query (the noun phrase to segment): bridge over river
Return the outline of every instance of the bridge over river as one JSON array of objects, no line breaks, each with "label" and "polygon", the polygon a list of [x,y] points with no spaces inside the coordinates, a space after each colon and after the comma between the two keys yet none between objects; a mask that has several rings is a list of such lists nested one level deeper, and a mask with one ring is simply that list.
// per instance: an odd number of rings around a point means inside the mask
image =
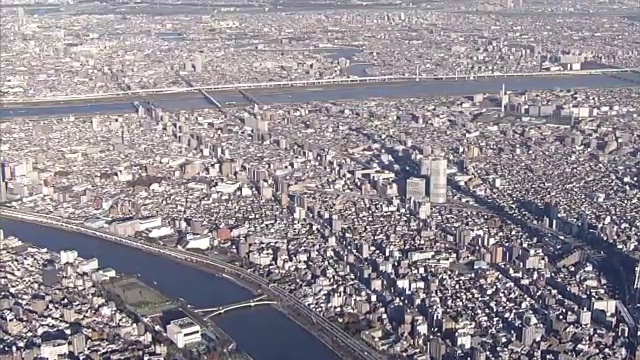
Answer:
[{"label": "bridge over river", "polygon": [[231,310],[243,308],[247,307],[251,307],[263,305],[271,305],[279,303],[274,300],[268,300],[267,295],[263,294],[255,298],[248,300],[227,305],[209,308],[199,309],[194,310],[206,319],[219,315]]}]

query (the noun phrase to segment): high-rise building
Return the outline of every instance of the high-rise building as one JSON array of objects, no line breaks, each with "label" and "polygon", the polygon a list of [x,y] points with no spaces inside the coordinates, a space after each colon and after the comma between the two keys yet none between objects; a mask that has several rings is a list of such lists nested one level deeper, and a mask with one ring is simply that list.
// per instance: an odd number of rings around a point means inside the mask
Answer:
[{"label": "high-rise building", "polygon": [[78,355],[84,352],[86,348],[86,339],[84,334],[82,333],[78,333],[71,336],[70,335],[71,347],[71,351],[76,355]]},{"label": "high-rise building", "polygon": [[245,241],[240,241],[238,244],[237,248],[237,252],[239,256],[239,257],[244,258],[249,252],[249,244]]},{"label": "high-rise building", "polygon": [[426,180],[422,178],[415,178],[413,177],[406,180],[406,198],[423,199],[426,194]]},{"label": "high-rise building", "polygon": [[502,245],[500,244],[492,244],[490,247],[490,253],[491,263],[498,264],[503,262],[504,260],[504,249]]},{"label": "high-rise building", "polygon": [[472,350],[472,360],[485,360],[486,358],[486,352],[481,348],[477,347],[473,347]]},{"label": "high-rise building", "polygon": [[361,241],[359,248],[359,252],[362,258],[368,258],[369,256],[369,244],[363,241],[362,243]]},{"label": "high-rise building", "polygon": [[524,346],[527,347],[531,346],[535,341],[537,341],[541,334],[540,328],[538,326],[536,318],[532,315],[526,315],[523,320],[521,332],[521,341]]},{"label": "high-rise building", "polygon": [[419,171],[421,176],[427,176],[427,178],[430,174],[431,162],[429,158],[425,157],[424,157],[420,159],[420,167]]},{"label": "high-rise building", "polygon": [[443,158],[435,158],[431,160],[429,182],[429,194],[431,203],[439,204],[446,203],[447,199],[447,160]]},{"label": "high-rise building", "polygon": [[26,19],[25,12],[23,7],[19,7],[17,10],[18,14],[18,28],[21,29],[26,25]]},{"label": "high-rise building", "polygon": [[471,232],[468,230],[463,226],[459,226],[456,230],[456,245],[460,248],[465,248],[469,243],[471,239]]},{"label": "high-rise building", "polygon": [[7,188],[5,178],[5,172],[2,170],[0,170],[0,203],[3,203],[7,201]]},{"label": "high-rise building", "polygon": [[333,215],[332,217],[332,221],[331,226],[333,231],[336,232],[340,231],[342,227],[342,222],[338,215]]},{"label": "high-rise building", "polygon": [[429,342],[430,354],[432,359],[438,360],[442,360],[444,355],[446,351],[446,344],[439,337],[435,337]]},{"label": "high-rise building", "polygon": [[289,206],[289,184],[285,181],[281,179],[278,179],[277,186],[278,184],[278,191],[280,194],[280,206],[281,204],[283,208]]},{"label": "high-rise building", "polygon": [[42,271],[42,275],[43,285],[49,287],[56,285],[59,281],[58,274],[58,269],[53,261],[47,261],[43,264]]},{"label": "high-rise building", "polygon": [[202,59],[200,55],[196,55],[194,58],[193,63],[193,68],[194,72],[198,73],[202,72],[203,67],[203,63]]}]

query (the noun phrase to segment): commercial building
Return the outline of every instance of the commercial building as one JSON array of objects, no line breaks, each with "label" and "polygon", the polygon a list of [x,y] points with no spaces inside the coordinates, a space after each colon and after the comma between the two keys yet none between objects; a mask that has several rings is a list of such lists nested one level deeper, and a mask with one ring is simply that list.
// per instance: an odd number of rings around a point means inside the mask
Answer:
[{"label": "commercial building", "polygon": [[40,350],[40,357],[50,360],[57,360],[61,356],[68,354],[69,350],[67,342],[62,340],[55,340],[53,341],[45,342],[41,345]]},{"label": "commercial building", "polygon": [[62,264],[73,263],[78,257],[78,252],[75,250],[64,250],[60,252],[60,264]]},{"label": "commercial building", "polygon": [[209,248],[211,244],[211,239],[209,235],[201,235],[187,234],[184,238],[180,240],[180,244],[178,245],[186,249],[198,249],[205,250]]},{"label": "commercial building", "polygon": [[182,348],[191,344],[197,343],[201,341],[201,327],[198,325],[189,318],[182,318],[180,319],[174,320],[167,326],[166,330],[168,338],[175,343],[178,348]]},{"label": "commercial building", "polygon": [[82,262],[78,265],[77,270],[80,273],[89,273],[99,269],[99,264],[98,259],[94,258],[92,258]]},{"label": "commercial building", "polygon": [[59,275],[58,277],[59,272],[54,262],[52,261],[47,261],[43,264],[42,271],[42,275],[43,285],[48,287],[55,286],[59,281]]},{"label": "commercial building", "polygon": [[431,203],[439,204],[446,203],[447,199],[447,160],[443,158],[435,158],[431,160],[429,183],[429,195]]},{"label": "commercial building", "polygon": [[84,334],[82,333],[78,333],[71,336],[70,337],[71,346],[71,350],[75,355],[80,354],[85,351],[86,347],[86,338]]},{"label": "commercial building", "polygon": [[5,178],[4,170],[0,168],[0,203],[6,202],[7,200],[7,190]]},{"label": "commercial building", "polygon": [[431,166],[431,162],[429,158],[425,157],[424,157],[420,159],[420,166],[419,171],[421,176],[427,176],[427,178],[430,174]]},{"label": "commercial building", "polygon": [[406,198],[423,199],[426,195],[426,179],[420,178],[412,178],[407,179],[406,184]]}]

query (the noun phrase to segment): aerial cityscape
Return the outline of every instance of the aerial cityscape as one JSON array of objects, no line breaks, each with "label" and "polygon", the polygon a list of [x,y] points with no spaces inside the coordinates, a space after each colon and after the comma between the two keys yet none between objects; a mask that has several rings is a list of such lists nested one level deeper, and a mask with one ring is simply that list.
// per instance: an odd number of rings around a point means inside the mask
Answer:
[{"label": "aerial cityscape", "polygon": [[[8,0],[0,4],[0,359],[220,359],[291,360],[466,359],[640,359],[640,4],[636,0],[551,2],[544,0],[378,2],[222,1],[109,1],[98,2]],[[218,293],[216,302],[198,301],[197,291]],[[171,285],[152,274],[162,267],[169,270]],[[200,271],[199,279],[176,275],[184,268]],[[162,265],[151,265],[155,256],[169,259]],[[291,332],[302,333],[306,340],[294,340]],[[246,321],[228,320],[244,312]]]}]

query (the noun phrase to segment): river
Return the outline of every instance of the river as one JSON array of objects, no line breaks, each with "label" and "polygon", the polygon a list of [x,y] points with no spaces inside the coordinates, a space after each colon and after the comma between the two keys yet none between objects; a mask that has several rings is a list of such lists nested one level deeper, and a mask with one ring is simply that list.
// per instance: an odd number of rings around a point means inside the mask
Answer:
[{"label": "river", "polygon": [[[164,294],[173,298],[182,298],[197,308],[205,308],[218,306],[245,300],[252,298],[251,292],[230,281],[201,270],[179,263],[174,262],[167,258],[146,253],[142,251],[84,235],[8,219],[0,219],[0,228],[4,229],[6,235],[14,235],[26,242],[55,251],[74,249],[84,258],[98,257],[101,268],[110,267],[121,273],[132,275],[139,274],[141,279],[148,284],[156,283],[159,290]],[[215,322],[237,342],[239,349],[245,351],[256,360],[338,360],[339,358],[319,340],[274,308],[269,306],[240,309],[215,317]]]},{"label": "river", "polygon": [[[430,96],[458,96],[479,93],[498,93],[504,83],[507,90],[518,91],[542,89],[611,88],[630,87],[640,87],[640,74],[620,74],[620,78],[603,75],[589,75],[534,77],[494,78],[473,80],[421,81],[352,84],[298,88],[264,89],[246,90],[263,104],[287,103],[301,103],[315,101],[357,100],[376,98],[404,98]],[[135,111],[131,101],[117,100],[110,103],[90,102],[72,105],[66,104],[47,106],[26,106],[18,108],[0,108],[0,119],[4,120],[17,117],[49,117],[75,115],[110,114],[121,114]],[[214,107],[198,93],[180,94],[180,99],[171,99],[171,94],[165,99],[152,101],[160,108],[172,110],[188,110]],[[240,94],[228,92],[209,92],[220,103],[249,104]],[[139,101],[145,101],[142,95]]]}]

